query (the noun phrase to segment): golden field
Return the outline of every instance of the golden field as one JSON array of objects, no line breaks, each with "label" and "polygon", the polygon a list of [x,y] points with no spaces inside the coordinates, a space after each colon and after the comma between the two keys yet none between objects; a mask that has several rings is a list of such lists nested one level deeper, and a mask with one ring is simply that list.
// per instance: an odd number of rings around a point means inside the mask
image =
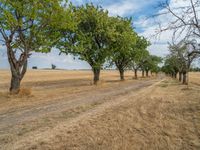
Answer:
[{"label": "golden field", "polygon": [[53,71],[47,70],[29,70],[24,79],[22,85],[22,92],[17,96],[12,96],[8,94],[10,76],[8,71],[0,71],[0,149],[39,149],[44,150],[48,149],[91,150],[112,150],[163,149],[168,149],[172,150],[177,149],[200,149],[200,73],[190,73],[190,82],[189,89],[184,85],[182,85],[176,81],[161,75],[148,78],[141,78],[138,80],[133,80],[133,71],[126,72],[126,81],[123,82],[119,81],[119,75],[117,71],[103,71],[101,75],[101,82],[96,86],[92,85],[92,72],[88,71],[67,71],[57,70]]}]

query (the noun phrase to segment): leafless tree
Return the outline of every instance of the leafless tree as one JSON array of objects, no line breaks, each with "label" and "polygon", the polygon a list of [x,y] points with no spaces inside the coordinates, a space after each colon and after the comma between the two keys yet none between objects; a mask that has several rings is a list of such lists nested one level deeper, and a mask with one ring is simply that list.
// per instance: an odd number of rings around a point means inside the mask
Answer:
[{"label": "leafless tree", "polygon": [[178,67],[179,71],[183,76],[183,84],[188,84],[189,82],[189,73],[191,65],[194,61],[195,60],[200,57],[200,54],[198,53],[196,53],[196,49],[199,49],[199,47],[196,43],[196,41],[186,41],[182,40],[177,44],[170,44],[169,48],[172,56],[173,56],[177,59],[180,64],[178,64],[179,68]]},{"label": "leafless tree", "polygon": [[157,22],[159,26],[156,32],[157,36],[167,31],[172,31],[173,35],[172,36],[172,43],[169,47],[171,54],[176,56],[182,63],[180,68],[179,69],[180,75],[182,74],[183,75],[183,79],[182,79],[184,84],[188,84],[189,82],[189,73],[190,67],[193,62],[200,57],[200,46],[199,42],[200,34],[200,0],[180,0],[176,2],[171,0],[166,0],[166,1],[159,4],[159,8],[161,9],[158,14],[153,17],[160,19],[166,18],[167,22],[164,23],[160,21]]},{"label": "leafless tree", "polygon": [[157,17],[157,16],[164,17],[169,17],[170,15],[170,19],[168,23],[166,24],[159,23],[159,28],[157,31],[157,33],[161,33],[165,31],[169,31],[169,30],[173,31],[173,38],[174,40],[179,38],[183,36],[184,33],[184,39],[191,39],[200,38],[200,17],[199,19],[200,11],[200,0],[182,0],[185,4],[186,5],[174,7],[176,6],[171,6],[169,0],[166,0],[166,1],[159,4],[159,6],[162,10],[161,12],[154,16]]}]

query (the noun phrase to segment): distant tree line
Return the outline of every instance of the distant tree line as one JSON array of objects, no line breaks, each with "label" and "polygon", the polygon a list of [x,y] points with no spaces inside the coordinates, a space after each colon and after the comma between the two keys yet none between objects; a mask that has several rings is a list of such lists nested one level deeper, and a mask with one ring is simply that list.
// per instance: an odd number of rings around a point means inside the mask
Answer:
[{"label": "distant tree line", "polygon": [[[160,57],[148,54],[147,48],[150,44],[145,38],[138,35],[132,27],[132,20],[128,18],[116,17],[112,17],[108,15],[108,11],[99,6],[95,6],[92,4],[88,4],[80,6],[73,6],[72,3],[65,2],[62,0],[36,0],[32,1],[20,0],[0,0],[0,40],[1,44],[6,46],[9,63],[12,77],[11,78],[10,92],[13,94],[18,94],[20,89],[20,84],[27,70],[27,64],[32,52],[39,52],[46,53],[50,52],[53,47],[59,48],[60,53],[71,54],[78,58],[87,62],[91,67],[94,75],[93,80],[95,85],[100,79],[100,73],[105,62],[109,62],[110,66],[115,66],[119,71],[120,79],[124,81],[124,73],[126,69],[130,69],[134,70],[136,80],[138,70],[141,70],[143,75],[149,76],[149,73],[156,73],[160,71],[159,64],[163,61]],[[52,64],[52,69],[56,69],[56,66]]]},{"label": "distant tree line", "polygon": [[169,75],[170,75],[174,78],[177,78],[177,74],[179,77],[179,81],[183,83],[184,84],[188,84],[189,82],[189,73],[192,69],[191,66],[194,61],[200,57],[200,53],[193,52],[198,48],[193,45],[195,44],[190,42],[192,41],[186,42],[188,41],[181,41],[180,43],[172,45],[169,45],[170,54],[166,57],[164,65],[162,69],[162,71]]},{"label": "distant tree line", "polygon": [[192,63],[196,60],[200,58],[200,47],[199,40],[198,40],[200,36],[200,27],[199,8],[200,10],[199,0],[192,0],[184,1],[181,6],[172,7],[169,0],[164,1],[166,2],[160,2],[160,8],[164,10],[163,11],[158,13],[155,17],[159,16],[160,17],[166,17],[170,18],[168,23],[162,24],[160,21],[159,25],[159,29],[157,31],[158,34],[163,33],[161,32],[172,31],[173,33],[172,40],[172,44],[169,44],[169,46],[170,54],[166,57],[164,65],[162,68],[162,71],[171,76],[175,78],[179,77],[179,81],[183,83],[184,84],[188,84],[189,82],[189,73],[192,69],[191,68]]},{"label": "distant tree line", "polygon": [[200,68],[198,67],[194,67],[189,70],[192,72],[200,72]]}]

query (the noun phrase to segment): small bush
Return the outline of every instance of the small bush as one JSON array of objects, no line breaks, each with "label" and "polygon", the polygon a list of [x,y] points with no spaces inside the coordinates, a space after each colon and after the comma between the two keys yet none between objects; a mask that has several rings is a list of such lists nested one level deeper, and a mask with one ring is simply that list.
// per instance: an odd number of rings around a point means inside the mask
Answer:
[{"label": "small bush", "polygon": [[38,69],[37,66],[33,66],[32,69],[36,69],[34,70]]},{"label": "small bush", "polygon": [[32,90],[31,89],[23,88],[21,89],[20,90],[19,95],[22,96],[31,96]]},{"label": "small bush", "polygon": [[160,84],[159,86],[164,88],[168,86],[167,84]]},{"label": "small bush", "polygon": [[56,65],[52,64],[51,66],[53,71],[54,70],[56,69]]}]

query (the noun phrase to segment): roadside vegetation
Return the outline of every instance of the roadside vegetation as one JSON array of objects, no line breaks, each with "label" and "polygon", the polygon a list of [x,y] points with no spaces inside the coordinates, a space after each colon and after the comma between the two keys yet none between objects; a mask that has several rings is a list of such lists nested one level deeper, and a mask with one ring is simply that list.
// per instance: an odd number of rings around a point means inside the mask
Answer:
[{"label": "roadside vegetation", "polygon": [[[159,6],[166,9],[166,13],[162,14],[157,14],[162,16],[167,14],[171,14],[173,18],[171,22],[169,22],[169,26],[160,26],[159,34],[165,31],[174,30],[173,42],[169,46],[170,53],[166,58],[161,71],[160,67],[162,61],[161,57],[153,56],[147,51],[147,47],[150,46],[150,42],[143,37],[137,34],[133,27],[131,18],[126,18],[109,16],[107,11],[101,7],[91,4],[87,4],[80,6],[74,6],[72,3],[64,2],[60,0],[31,1],[31,2],[22,1],[0,0],[0,26],[1,44],[6,46],[8,60],[10,65],[11,77],[10,90],[11,94],[19,94],[21,82],[27,72],[28,60],[31,56],[31,52],[39,52],[46,53],[50,52],[52,48],[58,48],[60,53],[71,54],[80,59],[87,62],[90,65],[93,72],[93,83],[97,84],[100,79],[100,74],[102,69],[106,63],[110,63],[109,67],[114,67],[118,68],[120,80],[124,80],[124,72],[129,69],[133,70],[135,75],[135,79],[137,79],[137,70],[142,71],[142,76],[149,76],[150,73],[157,73],[162,71],[176,78],[179,74],[179,80],[184,84],[188,84],[188,78],[192,63],[200,57],[200,48],[197,39],[199,35],[199,23],[197,14],[198,4],[190,0],[189,12],[185,12],[185,7],[180,7],[181,16],[166,2]],[[179,36],[183,30],[188,32],[183,36]],[[185,19],[188,13],[191,15],[190,20]]]},{"label": "roadside vegetation", "polygon": [[[167,31],[173,31],[172,41],[168,44],[169,54],[164,58],[152,54],[147,50],[151,43],[148,39],[136,32],[131,18],[116,16],[110,16],[108,11],[99,6],[91,4],[93,3],[76,6],[66,0],[0,0],[0,46],[5,47],[10,68],[6,70],[0,70],[0,150],[21,149],[61,149],[80,150],[113,150],[118,149],[122,150],[147,149],[189,149],[200,150],[200,69],[197,62],[200,58],[200,46],[199,42],[200,32],[199,14],[200,6],[199,0],[188,0],[188,6],[183,7],[171,8],[167,0],[159,5],[164,11],[154,17],[160,17],[171,16],[167,24],[160,24],[157,33],[159,35]],[[51,69],[41,70],[34,66],[28,71],[28,63],[32,53],[48,53],[55,48],[59,50],[59,54],[70,55],[88,63],[92,70],[80,70],[70,71],[62,70],[52,61]],[[187,87],[190,82],[190,88]]]},{"label": "roadside vegetation", "polygon": [[[120,79],[124,81],[124,72],[128,69],[133,69],[135,73],[135,77],[137,80],[137,71],[139,70],[146,71],[146,76],[149,76],[149,72],[153,72],[157,73],[159,70],[158,64],[161,63],[161,58],[155,56],[151,56],[147,50],[147,48],[150,44],[145,38],[138,35],[132,27],[132,21],[130,18],[114,17],[110,17],[107,11],[99,6],[95,6],[92,4],[88,4],[80,6],[75,6],[71,3],[64,2],[60,0],[47,0],[41,1],[37,0],[28,2],[24,1],[0,0],[0,32],[1,38],[0,40],[1,44],[6,46],[8,59],[9,61],[11,74],[10,93],[13,94],[19,94],[21,82],[25,75],[27,70],[28,62],[32,52],[39,52],[46,53],[50,52],[53,47],[59,48],[60,53],[71,54],[78,58],[87,62],[91,66],[93,73],[93,83],[97,84],[100,79],[100,73],[105,63],[109,63],[110,67],[115,66],[119,71]],[[52,68],[56,68],[52,64]]]},{"label": "roadside vegetation", "polygon": [[176,79],[178,74],[179,81],[183,83],[184,84],[189,84],[189,71],[191,70],[192,64],[196,62],[196,60],[200,58],[200,47],[199,43],[200,31],[200,25],[198,11],[200,7],[199,5],[199,1],[197,0],[188,0],[188,5],[186,6],[177,6],[176,8],[172,8],[169,4],[169,1],[164,2],[160,3],[160,7],[164,9],[164,13],[158,14],[156,16],[166,17],[166,15],[172,16],[170,20],[169,20],[168,24],[161,24],[159,25],[158,34],[162,34],[162,33],[167,31],[171,31],[173,32],[172,41],[173,42],[169,43],[169,48],[170,54],[166,57],[164,65],[162,69],[162,71]]},{"label": "roadside vegetation", "polygon": [[21,85],[32,88],[32,95],[27,96],[13,95],[6,95],[5,90],[9,82],[9,71],[1,71],[0,77],[4,79],[0,81],[0,98],[1,96],[0,111],[1,116],[0,125],[0,149],[4,150],[15,149],[51,149],[90,150],[103,149],[107,150],[114,149],[159,149],[191,149],[198,150],[200,147],[199,133],[200,125],[200,92],[199,88],[200,82],[199,73],[191,73],[190,78],[190,90],[185,90],[187,85],[182,85],[176,80],[170,78],[142,78],[142,72],[138,72],[138,76],[139,80],[132,80],[132,72],[128,71],[125,75],[126,80],[122,82],[119,81],[118,71],[102,71],[102,83],[97,86],[90,86],[92,72],[88,71],[32,70],[27,72]]}]

